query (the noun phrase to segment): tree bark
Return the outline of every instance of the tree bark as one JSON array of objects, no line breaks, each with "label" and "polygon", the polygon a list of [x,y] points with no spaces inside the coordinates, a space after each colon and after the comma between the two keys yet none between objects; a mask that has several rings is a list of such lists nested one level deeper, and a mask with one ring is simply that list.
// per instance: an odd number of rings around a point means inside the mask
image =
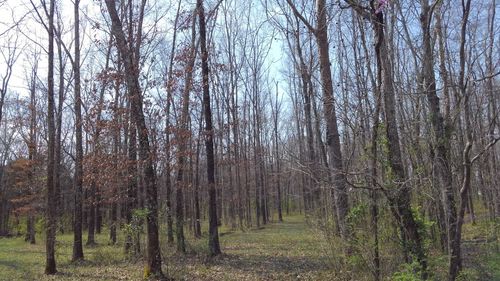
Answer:
[{"label": "tree bark", "polygon": [[126,73],[127,88],[131,104],[131,113],[136,124],[139,138],[139,157],[142,162],[144,181],[146,192],[146,207],[148,211],[146,216],[147,226],[147,264],[145,270],[145,276],[153,276],[160,279],[164,278],[161,267],[161,256],[158,233],[158,213],[157,190],[155,179],[155,174],[149,141],[149,134],[143,111],[143,104],[139,79],[139,53],[141,41],[142,23],[144,8],[146,1],[141,2],[138,31],[138,35],[135,42],[135,49],[130,48],[122,28],[122,23],[116,10],[115,1],[111,0],[105,0],[107,9],[111,18],[112,26],[112,33],[116,40],[117,46],[123,62]]},{"label": "tree bark", "polygon": [[75,38],[75,50],[73,70],[74,74],[75,113],[76,154],[75,163],[75,191],[74,200],[75,204],[74,211],[74,217],[73,232],[74,232],[72,261],[84,260],[82,237],[82,207],[83,199],[82,195],[83,185],[83,149],[82,134],[81,91],[80,68],[80,50],[79,7],[80,0],[75,0],[74,7],[74,12],[75,24],[74,28]]},{"label": "tree bark", "polygon": [[329,52],[328,35],[327,33],[328,27],[326,19],[326,5],[324,0],[317,0],[316,4],[317,22],[318,27],[315,35],[317,40],[320,64],[320,73],[322,85],[325,120],[327,128],[327,143],[331,170],[333,174],[333,181],[335,190],[337,209],[337,214],[339,218],[339,227],[342,238],[348,239],[349,235],[349,231],[346,224],[346,218],[349,210],[348,199],[346,184],[346,177],[344,172],[340,141],[340,135],[338,131],[338,125],[335,107],[335,99],[333,93],[333,88]]},{"label": "tree bark", "polygon": [[167,76],[167,86],[166,84],[167,92],[166,118],[165,133],[165,142],[166,156],[165,173],[166,211],[167,233],[167,241],[170,245],[174,242],[173,231],[172,206],[172,201],[171,197],[172,195],[171,172],[171,155],[170,132],[171,131],[170,124],[170,116],[172,93],[172,86],[174,82],[173,77],[173,68],[175,55],[177,35],[177,29],[179,18],[181,5],[182,1],[178,1],[178,5],[176,15],[174,22],[173,36],[172,41],[172,46],[170,54],[170,58]]},{"label": "tree bark", "polygon": [[375,32],[377,63],[379,70],[379,81],[381,84],[381,89],[384,102],[385,115],[386,135],[388,142],[388,154],[389,164],[392,172],[388,175],[395,185],[390,192],[389,199],[391,203],[391,208],[397,221],[399,222],[402,232],[401,234],[405,253],[411,253],[417,260],[421,266],[422,276],[425,280],[427,276],[427,263],[421,236],[411,210],[411,188],[406,182],[406,177],[402,158],[397,125],[395,97],[392,71],[388,55],[388,49],[385,37],[384,26],[384,13],[380,11],[377,15],[375,12],[372,20],[372,24]]},{"label": "tree bark", "polygon": [[48,108],[47,114],[48,130],[47,175],[47,214],[46,237],[46,257],[45,274],[52,275],[57,272],[56,266],[55,253],[56,231],[56,218],[57,214],[55,183],[55,170],[56,166],[55,159],[55,127],[54,112],[55,108],[54,97],[54,20],[55,0],[50,0],[49,5],[48,22],[49,20],[48,33],[49,40],[48,47]]},{"label": "tree bark", "polygon": [[[58,100],[58,104],[56,112],[56,127],[55,152],[55,174],[54,178],[55,188],[56,214],[56,218],[61,218],[63,211],[64,201],[62,197],[63,193],[61,183],[61,172],[62,168],[61,163],[61,153],[62,145],[61,141],[62,131],[62,115],[64,99],[65,85],[64,75],[65,67],[65,63],[63,58],[62,41],[60,40],[56,40],[58,52],[59,70]],[[62,234],[64,233],[63,224],[60,224],[60,231]],[[60,30],[60,24],[58,24]]]},{"label": "tree bark", "polygon": [[209,247],[209,252],[211,256],[215,256],[221,254],[217,223],[217,207],[215,181],[215,163],[213,138],[214,134],[212,124],[212,117],[210,101],[209,82],[209,70],[206,29],[205,14],[203,4],[203,0],[197,0],[197,6],[199,17],[200,41],[202,68],[203,105],[205,118],[205,142],[207,162],[207,169],[209,201],[209,239],[208,243]]},{"label": "tree bark", "polygon": [[275,99],[274,116],[273,120],[274,124],[274,147],[276,166],[275,177],[276,187],[277,193],[276,202],[278,213],[278,221],[283,223],[282,204],[282,200],[281,183],[280,179],[281,175],[281,171],[280,158],[279,147],[278,120],[280,107],[280,103],[278,103],[279,95],[278,88],[278,84],[276,84],[276,92]]},{"label": "tree bark", "polygon": [[400,224],[402,232],[401,234],[405,253],[410,253],[415,256],[421,267],[422,273],[422,278],[427,279],[427,263],[421,236],[411,210],[411,188],[406,182],[406,177],[402,158],[397,125],[395,95],[394,91],[392,70],[388,55],[388,49],[384,29],[384,13],[380,11],[377,15],[375,12],[372,21],[375,32],[377,63],[379,70],[379,80],[381,86],[385,109],[386,136],[388,140],[388,154],[389,164],[392,172],[388,175],[395,185],[390,192],[389,199],[391,203],[391,208],[397,220]]},{"label": "tree bark", "polygon": [[[423,0],[420,18],[423,40],[422,80],[423,88],[428,100],[431,117],[431,122],[434,134],[434,144],[435,148],[434,169],[440,181],[443,198],[443,202],[445,202],[445,215],[448,227],[447,237],[456,237],[456,223],[457,219],[451,168],[450,161],[450,138],[447,119],[445,120],[440,109],[440,100],[437,94],[435,77],[434,72],[434,56],[431,43],[431,38],[430,27],[433,11],[427,0]],[[448,243],[448,251],[453,252],[452,248],[451,239]],[[444,81],[445,85],[449,81]],[[448,92],[443,94],[447,96]]]},{"label": "tree bark", "polygon": [[187,181],[184,175],[186,168],[186,159],[188,143],[190,137],[189,122],[189,104],[190,102],[189,97],[193,80],[193,73],[196,57],[196,34],[195,30],[196,16],[196,9],[193,13],[191,35],[191,47],[188,60],[185,71],[187,73],[182,96],[182,107],[180,119],[180,126],[177,131],[176,142],[180,145],[177,154],[177,164],[178,168],[176,182],[176,227],[177,249],[178,251],[183,253],[187,250],[185,249],[184,226],[184,198],[183,194]]},{"label": "tree bark", "polygon": [[[471,116],[469,100],[470,93],[467,93],[467,81],[465,80],[466,62],[466,56],[465,51],[467,24],[470,11],[471,0],[464,0],[462,3],[462,10],[463,14],[461,26],[461,31],[459,57],[460,66],[459,79],[459,85],[461,97],[463,98],[463,109],[465,129],[465,137],[466,141],[462,156],[463,159],[462,168],[463,175],[462,184],[460,191],[460,203],[458,211],[458,214],[453,214],[456,219],[455,223],[449,225],[448,228],[455,228],[449,232],[449,246],[450,250],[449,273],[448,281],[454,281],[462,268],[461,245],[461,233],[467,201],[467,195],[470,190],[471,182],[471,174],[472,162],[470,158],[470,155],[473,143],[471,123]],[[450,234],[454,232],[454,236]]]},{"label": "tree bark", "polygon": [[[136,149],[137,145],[137,139],[135,122],[131,119],[128,130],[129,137],[128,142],[128,174],[127,193],[126,220],[127,224],[132,224],[133,210],[138,207],[138,186],[137,181],[138,176],[137,165],[137,153]],[[125,240],[125,252],[129,252],[131,247],[134,246],[133,252],[138,255],[140,248],[140,242],[138,238],[139,234],[133,237],[133,233],[127,232]],[[132,227],[138,227],[137,225]]]}]

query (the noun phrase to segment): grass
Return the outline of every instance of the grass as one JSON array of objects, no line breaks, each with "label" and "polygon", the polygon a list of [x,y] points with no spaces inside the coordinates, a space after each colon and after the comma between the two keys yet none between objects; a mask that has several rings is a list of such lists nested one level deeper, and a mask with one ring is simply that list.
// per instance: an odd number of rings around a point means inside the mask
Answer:
[{"label": "grass", "polygon": [[[0,281],[9,280],[140,280],[140,275],[141,266],[138,264],[126,262],[122,247],[112,246],[102,244],[92,247],[85,247],[86,261],[77,264],[71,263],[72,245],[72,234],[66,234],[57,236],[57,247],[56,257],[59,273],[54,276],[46,276],[43,274],[45,261],[45,246],[40,236],[36,245],[31,245],[25,242],[22,237],[0,239]],[[96,238],[102,241],[107,241],[103,233]]]},{"label": "grass", "polygon": [[[207,257],[207,235],[200,239],[196,239],[187,234],[187,254],[177,254],[174,247],[161,243],[164,262],[163,271],[176,280],[366,280],[372,279],[368,270],[351,265],[353,256],[349,257],[347,264],[340,252],[340,246],[335,242],[327,243],[321,231],[311,229],[302,216],[285,217],[285,223],[271,223],[260,229],[253,228],[246,231],[232,230],[225,227],[220,227],[220,238],[223,255],[211,259]],[[85,261],[77,264],[71,263],[72,241],[72,234],[58,235],[56,256],[59,273],[53,277],[44,275],[45,254],[44,237],[39,235],[36,246],[25,243],[23,237],[9,238],[0,238],[0,280],[142,280],[143,276],[144,261],[140,259],[131,260],[124,255],[123,246],[123,237],[119,237],[119,244],[112,246],[107,244],[108,232],[96,236],[98,245],[90,247],[84,247]],[[500,280],[500,254],[493,238],[497,224],[485,221],[478,221],[477,225],[468,224],[464,226],[464,240],[463,249],[465,269],[461,280]],[[446,274],[447,258],[438,251],[431,251],[430,266],[433,272],[433,280],[442,280]],[[383,266],[389,266],[390,259],[386,259]],[[367,266],[363,261],[353,262]],[[384,244],[383,249],[390,247]],[[166,233],[163,228],[160,233]],[[391,276],[387,271],[385,276]]]},{"label": "grass", "polygon": [[212,268],[224,268],[218,272],[209,270],[194,276],[203,278],[208,277],[214,278],[214,273],[218,276],[217,280],[290,280],[299,278],[303,280],[317,280],[328,272],[328,260],[321,240],[311,231],[300,217],[288,217],[283,224],[271,224],[262,229],[258,229],[247,232],[238,232],[221,235],[221,242],[225,255],[209,263]]},{"label": "grass", "polygon": [[466,272],[477,278],[465,278],[462,280],[500,280],[500,245],[497,236],[499,232],[500,221],[482,220],[478,220],[476,224],[468,223],[464,225],[463,230],[462,251],[464,262],[464,264],[468,271]]},{"label": "grass", "polygon": [[[162,244],[162,251],[165,263],[163,270],[176,280],[330,280],[327,254],[321,241],[307,226],[301,216],[286,217],[284,223],[269,224],[265,228],[249,230],[245,232],[229,230],[221,227],[221,243],[223,255],[213,259],[207,259],[207,240],[205,235],[202,239],[188,238],[187,243],[188,254],[182,255],[176,253],[174,248]],[[58,235],[56,259],[59,273],[54,276],[47,276],[43,274],[45,259],[45,249],[43,238],[39,236],[36,245],[27,244],[22,237],[0,239],[0,281],[7,280],[142,280],[144,260],[131,261],[125,257],[122,242],[114,246],[107,245],[107,233],[97,235],[98,246],[84,247],[85,261],[78,264],[71,263],[72,241],[72,234]]]}]

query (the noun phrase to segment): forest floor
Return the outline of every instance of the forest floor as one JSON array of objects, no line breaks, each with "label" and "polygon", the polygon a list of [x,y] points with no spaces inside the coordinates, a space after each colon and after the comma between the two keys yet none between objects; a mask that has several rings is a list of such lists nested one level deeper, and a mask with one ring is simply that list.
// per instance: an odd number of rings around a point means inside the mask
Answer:
[{"label": "forest floor", "polygon": [[[301,216],[285,217],[285,223],[271,223],[260,229],[251,229],[246,231],[221,229],[220,239],[223,255],[209,260],[206,255],[208,250],[206,237],[197,240],[191,237],[187,239],[187,254],[183,255],[175,253],[175,248],[166,246],[162,250],[165,261],[164,272],[177,280],[328,280],[329,270],[327,254],[321,241],[308,227]],[[43,274],[45,258],[45,245],[41,236],[37,236],[37,245],[27,244],[22,237],[0,239],[0,281],[9,280],[141,280],[143,276],[143,260],[131,261],[125,257],[122,244],[112,246],[107,244],[108,233],[96,235],[98,245],[91,247],[84,246],[85,261],[78,264],[71,263],[72,243],[72,234],[58,235],[56,257],[59,274],[48,278]]]},{"label": "forest floor", "polygon": [[[223,256],[211,259],[207,258],[207,238],[197,239],[187,237],[187,255],[176,254],[174,247],[164,246],[162,250],[164,261],[164,272],[176,280],[263,280],[361,280],[346,277],[346,273],[335,269],[334,261],[331,257],[331,248],[318,231],[312,231],[302,216],[285,217],[285,222],[268,224],[264,228],[248,230],[244,232],[238,230],[234,231],[222,228],[220,234]],[[92,247],[84,247],[85,261],[77,264],[71,263],[72,234],[57,235],[57,258],[59,274],[49,277],[44,275],[45,248],[42,236],[38,236],[36,245],[27,244],[22,237],[0,239],[0,281],[9,280],[142,280],[144,262],[140,260],[131,261],[124,256],[122,244],[112,246],[107,244],[109,234],[103,233],[96,236],[98,244]],[[500,280],[500,255],[498,251],[486,251],[484,247],[492,247],[482,242],[481,235],[484,231],[479,227],[467,225],[464,240],[469,241],[464,243],[467,266],[472,266],[467,276],[474,278],[465,280]],[[436,267],[445,266],[444,259],[442,264]]]}]

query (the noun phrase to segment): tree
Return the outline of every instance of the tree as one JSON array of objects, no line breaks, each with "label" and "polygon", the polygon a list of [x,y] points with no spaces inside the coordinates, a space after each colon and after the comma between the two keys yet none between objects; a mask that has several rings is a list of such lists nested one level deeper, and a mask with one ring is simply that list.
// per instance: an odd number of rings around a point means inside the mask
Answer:
[{"label": "tree", "polygon": [[190,133],[188,128],[189,122],[189,113],[190,93],[193,82],[193,74],[196,57],[196,49],[197,49],[195,28],[196,18],[196,10],[195,10],[192,17],[191,40],[191,47],[187,50],[188,54],[188,59],[185,70],[186,74],[185,82],[181,100],[182,105],[180,119],[179,123],[180,127],[177,132],[176,143],[177,141],[179,147],[177,153],[177,162],[178,168],[176,180],[176,228],[177,250],[183,253],[185,252],[184,223],[184,203],[183,192],[186,186],[187,178],[185,174],[186,164],[187,145]]},{"label": "tree", "polygon": [[74,234],[72,261],[82,260],[84,257],[82,242],[82,226],[83,180],[83,155],[82,132],[81,94],[80,67],[80,36],[79,5],[80,1],[76,0],[74,4],[74,16],[75,20],[74,27],[75,45],[73,69],[75,78],[74,77],[75,115],[76,150],[75,169],[75,194],[74,199],[75,203],[74,214],[74,226],[73,228]]},{"label": "tree", "polygon": [[[219,227],[235,232],[272,231],[280,220],[295,222],[298,213],[323,242],[339,245],[346,251],[332,253],[338,261],[336,278],[381,280],[404,274],[420,279],[456,280],[469,261],[464,252],[477,243],[464,243],[471,228],[494,224],[500,207],[498,182],[499,91],[497,0],[452,2],[439,0],[251,1],[154,1],[140,0],[75,2],[65,6],[53,1],[52,40],[52,70],[35,66],[50,59],[46,39],[49,32],[49,0],[32,1],[29,11],[12,10],[11,17],[1,20],[0,81],[0,236],[18,235],[33,242],[39,222],[57,222],[57,229],[73,236],[73,261],[83,260],[82,235],[88,230],[89,242],[98,242],[100,225],[107,227],[110,247],[118,251],[122,236],[126,256],[145,261],[145,272],[149,279],[164,278],[160,250],[176,249],[180,257],[193,239],[201,239],[206,228],[210,257],[221,253]],[[435,269],[434,259],[448,259],[448,272]],[[33,20],[48,32],[40,34],[30,28]],[[8,1],[0,0],[1,8],[17,9]],[[49,215],[49,204],[56,205],[55,219]],[[45,189],[48,174],[52,176],[51,190]]]},{"label": "tree", "polygon": [[360,16],[369,19],[374,30],[375,44],[375,51],[377,66],[377,78],[381,92],[384,104],[385,130],[387,141],[387,154],[390,170],[389,178],[390,182],[390,189],[386,193],[390,203],[391,211],[398,222],[400,226],[401,238],[406,261],[410,260],[409,254],[415,257],[421,267],[423,279],[427,279],[427,263],[421,235],[411,209],[411,186],[405,183],[407,178],[404,167],[400,144],[400,139],[397,125],[396,110],[396,106],[393,71],[390,61],[388,44],[385,35],[385,26],[384,6],[383,2],[370,1],[370,9],[360,6],[357,1],[345,0]]},{"label": "tree", "polygon": [[221,254],[218,232],[217,221],[217,208],[215,182],[215,173],[214,150],[213,140],[214,134],[212,124],[212,117],[210,101],[209,76],[209,72],[207,42],[206,29],[205,14],[203,4],[203,0],[197,0],[197,8],[199,20],[200,45],[202,66],[203,105],[205,121],[205,144],[207,163],[207,171],[209,200],[209,204],[208,208],[209,212],[209,238],[208,242],[209,246],[209,252],[211,256],[215,256]]},{"label": "tree", "polygon": [[316,27],[314,27],[301,15],[293,3],[289,0],[286,1],[292,9],[294,14],[301,20],[315,37],[317,42],[321,77],[321,82],[323,98],[324,117],[327,128],[327,137],[328,153],[333,182],[335,190],[337,214],[341,236],[346,240],[349,236],[349,231],[346,224],[346,218],[349,211],[346,176],[344,171],[340,140],[340,136],[338,128],[337,116],[335,108],[335,99],[333,93],[333,86],[329,52],[328,35],[327,12],[325,0],[316,0]]},{"label": "tree", "polygon": [[[0,53],[5,61],[5,69],[2,69],[0,91],[0,123],[2,122],[4,113],[4,105],[6,96],[9,89],[9,83],[12,76],[13,71],[13,67],[18,58],[20,54],[19,49],[18,38],[9,36],[9,38],[5,41],[7,42],[6,47],[1,48]],[[2,182],[3,173],[0,173],[0,236],[6,236],[8,233],[8,226],[10,209],[8,205],[8,199],[6,195],[6,189]]]},{"label": "tree", "polygon": [[[37,132],[36,95],[36,83],[38,68],[38,55],[33,58],[35,59],[30,79],[30,111],[30,129],[28,145],[29,154],[28,159],[33,162],[37,160]],[[35,213],[33,210],[28,214],[27,223],[27,231],[25,240],[30,242],[31,244],[35,244],[36,240],[35,235]],[[31,175],[32,189],[35,189],[35,176]],[[36,170],[33,167],[32,170],[33,174]]]},{"label": "tree", "polygon": [[278,82],[276,85],[276,89],[275,104],[273,108],[274,114],[273,118],[274,128],[274,148],[275,154],[276,168],[275,177],[276,181],[277,197],[276,201],[278,212],[278,218],[279,222],[283,222],[282,207],[282,202],[281,204],[282,199],[281,192],[280,175],[281,171],[280,166],[281,168],[280,161],[279,145],[278,122],[281,104],[278,100],[279,99]]},{"label": "tree", "polygon": [[47,214],[46,237],[46,261],[45,274],[50,275],[57,273],[55,256],[56,224],[57,209],[56,202],[55,179],[55,127],[54,113],[55,109],[54,96],[54,19],[55,1],[53,0],[49,0],[48,19],[48,84],[48,92],[47,115],[48,129],[47,184]]},{"label": "tree", "polygon": [[172,244],[174,240],[173,233],[172,206],[172,198],[171,169],[171,150],[170,135],[171,131],[170,124],[170,114],[172,105],[171,100],[172,100],[173,84],[174,84],[173,75],[174,58],[175,54],[177,38],[177,34],[181,5],[182,1],[178,1],[178,5],[174,22],[174,26],[170,56],[167,74],[166,88],[167,102],[165,110],[165,120],[166,118],[165,127],[165,166],[166,206],[167,235],[167,242]]},{"label": "tree", "polygon": [[161,267],[161,254],[159,245],[158,228],[158,215],[157,188],[155,180],[155,174],[149,141],[148,129],[145,120],[143,110],[143,103],[141,93],[141,88],[139,82],[139,67],[138,63],[142,33],[142,23],[146,1],[142,0],[140,7],[139,21],[135,46],[127,41],[122,27],[122,23],[117,13],[115,1],[107,0],[105,2],[112,24],[112,33],[118,47],[121,59],[124,65],[128,95],[131,106],[131,116],[134,120],[137,128],[139,143],[139,158],[143,163],[143,169],[146,193],[147,221],[147,263],[145,271],[146,276],[154,276],[158,278],[164,278]]}]

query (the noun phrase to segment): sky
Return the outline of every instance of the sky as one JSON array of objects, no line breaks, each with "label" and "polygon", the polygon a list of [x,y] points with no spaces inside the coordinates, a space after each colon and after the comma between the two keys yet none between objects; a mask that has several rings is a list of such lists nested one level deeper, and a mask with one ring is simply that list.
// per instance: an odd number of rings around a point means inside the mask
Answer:
[{"label": "sky", "polygon": [[[7,65],[5,59],[8,55],[7,46],[15,47],[18,55],[9,84],[9,90],[23,96],[28,96],[28,91],[26,84],[26,73],[29,69],[32,63],[30,60],[34,49],[41,52],[39,63],[39,73],[42,78],[46,74],[47,64],[46,56],[47,40],[47,35],[46,31],[33,11],[32,3],[28,0],[0,0],[0,80],[4,77]],[[97,32],[91,28],[89,22],[84,19],[92,19],[103,18],[100,14],[99,6],[96,1],[88,0],[81,0],[80,6],[82,23],[81,30],[85,37],[81,39],[83,44],[87,44],[98,36]],[[283,42],[279,41],[279,34],[271,45],[268,56],[266,58],[266,69],[269,69],[269,75],[271,80],[282,80],[281,70],[288,67],[282,63],[284,55],[283,48]],[[64,41],[68,43],[72,41],[72,33],[70,29],[73,19],[73,1],[69,0],[59,0],[62,13],[63,25],[67,31],[64,36]],[[163,31],[169,41],[172,30],[167,28]],[[187,2],[184,8],[189,9],[192,1],[183,1]],[[41,0],[31,0],[35,5],[39,5]],[[175,7],[169,10],[171,14],[175,12]],[[172,14],[166,18],[173,18]],[[281,93],[286,89],[280,89]],[[167,24],[172,22],[167,20]],[[17,44],[13,43],[17,40]]]}]

